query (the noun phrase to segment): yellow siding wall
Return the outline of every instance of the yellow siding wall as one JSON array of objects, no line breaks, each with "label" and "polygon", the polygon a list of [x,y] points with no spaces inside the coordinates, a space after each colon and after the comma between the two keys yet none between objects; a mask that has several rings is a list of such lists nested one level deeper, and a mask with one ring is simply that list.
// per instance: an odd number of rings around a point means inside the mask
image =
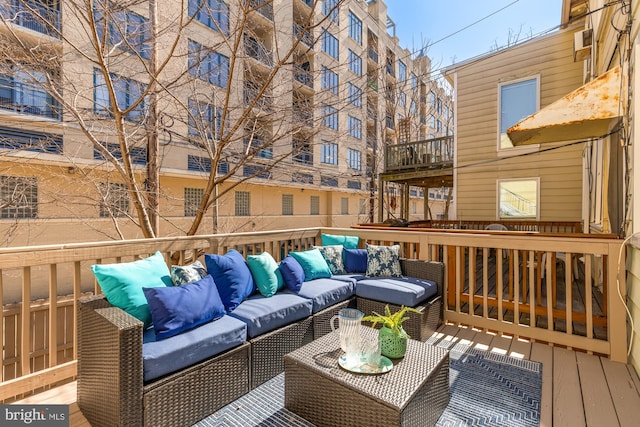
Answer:
[{"label": "yellow siding wall", "polygon": [[[541,108],[560,98],[581,85],[583,68],[581,61],[574,64],[572,46],[574,29],[529,42],[483,59],[462,64],[456,69],[457,77],[456,95],[457,109],[456,149],[457,161],[456,201],[458,219],[497,220],[496,183],[498,179],[525,178],[540,177],[540,220],[580,220],[582,203],[582,145],[511,159],[499,158],[497,150],[498,116],[498,83],[540,75],[540,104]],[[560,146],[565,143],[544,144],[541,149]],[[485,162],[477,166],[465,166]]]},{"label": "yellow siding wall", "polygon": [[630,247],[627,253],[629,257],[628,265],[629,269],[627,276],[627,303],[631,315],[634,328],[633,332],[629,329],[629,334],[633,333],[631,339],[632,346],[629,361],[635,368],[637,372],[640,372],[640,283],[640,248],[636,247]]}]

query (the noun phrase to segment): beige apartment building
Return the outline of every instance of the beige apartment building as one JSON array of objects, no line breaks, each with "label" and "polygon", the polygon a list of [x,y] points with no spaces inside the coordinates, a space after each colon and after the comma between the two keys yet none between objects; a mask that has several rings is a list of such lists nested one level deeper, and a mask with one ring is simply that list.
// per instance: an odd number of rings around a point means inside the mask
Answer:
[{"label": "beige apartment building", "polygon": [[[12,246],[143,237],[136,206],[147,204],[145,189],[151,178],[150,161],[159,165],[159,236],[193,233],[191,227],[206,191],[218,196],[217,202],[207,206],[196,234],[318,226],[346,226],[397,217],[397,198],[408,197],[409,219],[424,219],[427,205],[433,218],[442,217],[445,190],[413,187],[404,194],[393,185],[383,186],[384,197],[378,199],[377,174],[384,169],[384,150],[389,145],[453,135],[453,112],[450,92],[431,77],[430,58],[401,48],[384,1],[294,0],[190,0],[181,11],[179,2],[158,2],[155,13],[145,1],[116,2],[94,0],[90,11],[83,2],[0,0],[0,41],[5,52],[0,70],[0,246]],[[157,134],[157,147],[148,144],[153,133]],[[119,123],[112,95],[123,118]]]}]

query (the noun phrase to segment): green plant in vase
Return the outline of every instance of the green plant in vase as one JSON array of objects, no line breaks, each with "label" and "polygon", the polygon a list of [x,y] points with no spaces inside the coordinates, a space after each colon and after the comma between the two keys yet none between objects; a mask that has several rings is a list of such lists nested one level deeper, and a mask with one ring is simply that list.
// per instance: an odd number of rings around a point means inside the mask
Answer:
[{"label": "green plant in vase", "polygon": [[385,306],[385,315],[374,312],[372,315],[365,316],[362,320],[371,322],[374,329],[378,324],[382,325],[379,334],[381,354],[390,358],[399,358],[404,356],[406,352],[407,339],[410,338],[402,326],[405,321],[410,319],[405,313],[412,312],[420,314],[423,313],[411,307],[402,306],[398,311],[392,314],[388,304]]}]

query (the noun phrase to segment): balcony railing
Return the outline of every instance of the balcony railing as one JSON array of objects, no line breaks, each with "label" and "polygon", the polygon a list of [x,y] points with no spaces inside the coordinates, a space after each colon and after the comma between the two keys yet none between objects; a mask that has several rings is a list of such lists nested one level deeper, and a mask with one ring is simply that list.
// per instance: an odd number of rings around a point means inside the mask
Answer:
[{"label": "balcony railing", "polygon": [[259,89],[256,85],[246,82],[245,82],[243,90],[243,94],[244,102],[245,106],[249,106],[255,102],[254,108],[258,108],[266,112],[271,112],[273,105],[273,100],[268,94],[263,93],[258,99]]},{"label": "balcony railing", "polygon": [[250,6],[256,10],[260,14],[269,20],[273,21],[273,4],[271,0],[250,0]]},{"label": "balcony railing", "polygon": [[300,67],[294,66],[294,79],[299,82],[308,87],[313,88],[313,73]]},{"label": "balcony railing", "polygon": [[[624,306],[617,289],[626,290],[624,270],[619,273],[618,260],[622,240],[589,235],[553,236],[511,232],[423,230],[417,229],[369,229],[360,227],[356,229],[313,228],[259,232],[69,244],[0,249],[3,279],[0,285],[3,290],[18,289],[18,302],[3,307],[4,328],[0,328],[0,340],[3,344],[0,396],[1,401],[59,382],[73,379],[77,373],[76,326],[76,301],[80,296],[101,293],[90,268],[90,264],[129,262],[161,251],[171,264],[187,264],[201,257],[203,253],[223,254],[233,248],[245,255],[269,251],[278,261],[290,250],[304,250],[320,243],[321,234],[358,235],[362,244],[400,244],[401,257],[439,261],[445,263],[444,304],[444,320],[483,329],[604,355],[615,361],[627,361],[627,326]],[[572,295],[585,295],[585,303],[576,303]],[[564,271],[555,271],[556,263],[564,265]],[[599,297],[604,306],[591,302]],[[602,271],[602,276],[594,275],[592,271]],[[624,256],[619,263],[625,265]]]},{"label": "balcony railing", "polygon": [[0,15],[8,21],[34,31],[54,37],[59,39],[60,23],[60,10],[52,8],[40,1],[26,0],[0,0]]},{"label": "balcony railing", "polygon": [[312,33],[308,30],[305,31],[304,27],[298,24],[294,23],[293,26],[293,35],[294,39],[300,38],[300,41],[309,47],[312,47],[314,43],[314,39]]},{"label": "balcony railing", "polygon": [[294,104],[292,109],[293,115],[293,119],[295,124],[299,124],[310,127],[313,126],[313,112],[312,108],[308,105],[304,104],[299,106]]},{"label": "balcony railing", "polygon": [[452,165],[454,156],[453,137],[450,136],[423,141],[392,145],[385,147],[385,171],[394,171],[406,169],[437,167],[443,167]]},{"label": "balcony railing", "polygon": [[0,109],[36,116],[46,117],[58,120],[61,120],[61,112],[59,104],[46,93],[32,90],[27,93],[19,89],[11,88],[2,88],[0,82]]},{"label": "balcony railing", "polygon": [[368,56],[373,62],[377,63],[378,61],[378,53],[376,49],[372,47],[369,47],[368,50]]},{"label": "balcony railing", "polygon": [[262,63],[269,66],[273,66],[273,55],[261,44],[254,38],[245,36],[244,43],[245,53],[250,57],[257,60]]}]

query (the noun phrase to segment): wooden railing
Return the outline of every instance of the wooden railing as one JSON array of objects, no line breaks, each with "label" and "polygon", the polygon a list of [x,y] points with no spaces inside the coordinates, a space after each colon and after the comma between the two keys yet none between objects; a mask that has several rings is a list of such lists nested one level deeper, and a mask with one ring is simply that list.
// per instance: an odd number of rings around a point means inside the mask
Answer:
[{"label": "wooden railing", "polygon": [[[354,228],[346,229],[311,228],[303,229],[216,235],[0,249],[0,298],[18,300],[17,304],[4,305],[0,342],[4,342],[0,402],[75,378],[77,353],[74,343],[76,331],[75,302],[81,295],[101,292],[90,269],[91,264],[133,261],[160,250],[169,264],[189,263],[207,253],[224,253],[232,247],[245,255],[268,251],[279,261],[290,251],[305,250],[320,242],[320,233],[359,235],[363,244],[400,244],[403,257],[441,261],[446,264],[445,303],[445,320],[506,334],[534,339],[604,355],[616,361],[626,361],[626,330],[625,311],[618,294],[617,277],[621,294],[625,295],[624,275],[619,273],[617,261],[621,240],[592,237],[533,235],[459,231],[451,232],[408,229]],[[583,296],[584,303],[579,303],[577,296]]]},{"label": "wooden railing", "polygon": [[409,169],[414,169],[420,167],[438,167],[451,166],[453,163],[454,150],[453,149],[453,137],[449,136],[422,141],[385,146],[385,172]]},{"label": "wooden railing", "polygon": [[519,220],[426,220],[422,221],[413,221],[409,227],[422,228],[447,229],[468,230],[485,230],[489,227],[495,224],[500,224],[505,226],[508,231],[551,233],[583,233],[582,222],[578,221],[541,221]]}]

